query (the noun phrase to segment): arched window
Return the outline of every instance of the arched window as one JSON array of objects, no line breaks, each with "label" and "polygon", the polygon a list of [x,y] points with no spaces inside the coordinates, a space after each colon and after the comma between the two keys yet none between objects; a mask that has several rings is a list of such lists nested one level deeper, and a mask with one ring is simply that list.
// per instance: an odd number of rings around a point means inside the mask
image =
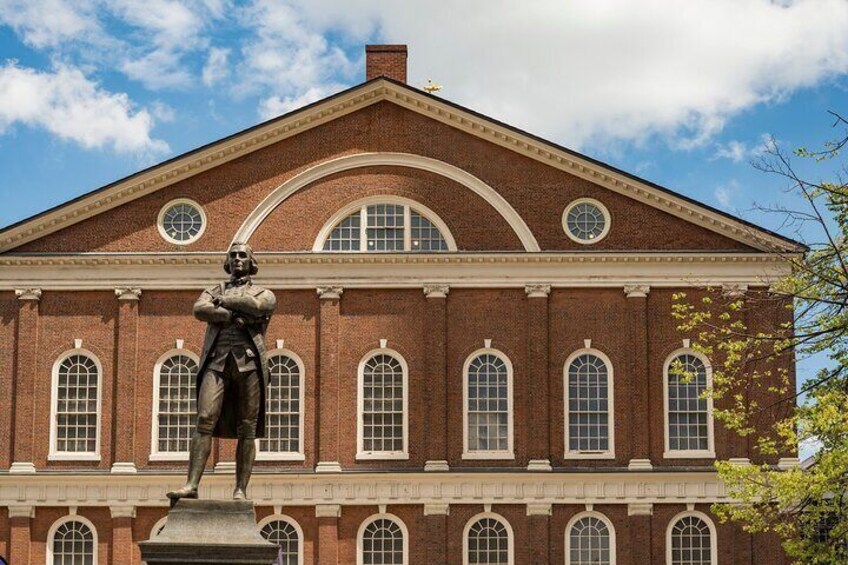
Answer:
[{"label": "arched window", "polygon": [[47,565],[97,565],[97,537],[95,527],[87,520],[78,516],[62,518],[52,526],[48,535],[47,560]]},{"label": "arched window", "polygon": [[162,530],[163,530],[167,523],[167,515],[157,520],[157,521],[152,528],[148,539],[151,539],[160,534]]},{"label": "arched window", "polygon": [[357,458],[364,459],[408,458],[407,438],[408,434],[407,383],[408,368],[404,359],[399,353],[386,349],[380,349],[371,352],[365,356],[360,364],[358,374],[358,405],[359,409],[358,426],[358,449]]},{"label": "arched window", "polygon": [[717,541],[714,527],[711,521],[704,515],[698,512],[685,512],[672,519],[667,532],[667,565],[717,565]]},{"label": "arched window", "polygon": [[154,382],[153,405],[154,409],[151,460],[185,459],[188,455],[191,437],[194,429],[196,413],[196,380],[198,369],[198,358],[192,353],[185,350],[173,350],[162,356],[154,366]]},{"label": "arched window", "polygon": [[320,233],[313,250],[336,252],[427,252],[456,251],[456,245],[446,225],[430,210],[419,203],[405,198],[384,196],[364,199],[353,204],[332,218]]},{"label": "arched window", "polygon": [[266,394],[266,436],[258,440],[258,459],[295,460],[303,460],[303,418],[304,388],[303,378],[304,372],[303,364],[299,357],[288,351],[269,352],[268,360],[270,375],[270,381]]},{"label": "arched window", "polygon": [[512,565],[514,561],[513,534],[508,522],[500,516],[490,513],[474,516],[466,525],[463,538],[464,542],[463,565]]},{"label": "arched window", "polygon": [[279,547],[278,555],[273,565],[302,565],[303,561],[303,534],[298,524],[288,516],[272,516],[260,521],[259,526],[261,535],[268,541]]},{"label": "arched window", "polygon": [[616,561],[615,534],[613,526],[604,515],[594,512],[585,512],[579,514],[572,519],[566,529],[566,565],[615,565]]},{"label": "arched window", "polygon": [[408,565],[408,537],[407,530],[403,522],[395,516],[384,514],[369,518],[361,525],[358,535],[358,550],[357,565]]},{"label": "arched window", "polygon": [[613,376],[612,365],[604,354],[596,350],[582,350],[573,354],[565,364],[565,380],[566,439],[565,454],[566,458],[614,458],[614,443]]},{"label": "arched window", "polygon": [[100,414],[102,379],[102,370],[99,360],[90,352],[80,349],[75,349],[59,358],[53,368],[53,380],[51,440],[50,460],[100,460]]},{"label": "arched window", "polygon": [[512,378],[512,366],[508,358],[497,350],[485,349],[476,352],[469,357],[465,364],[464,408],[465,432],[463,458],[474,459],[513,459]]},{"label": "arched window", "polygon": [[664,366],[666,411],[665,458],[714,457],[712,409],[712,400],[704,397],[704,393],[711,384],[711,372],[709,364],[705,358],[691,350],[680,350],[669,356]]}]

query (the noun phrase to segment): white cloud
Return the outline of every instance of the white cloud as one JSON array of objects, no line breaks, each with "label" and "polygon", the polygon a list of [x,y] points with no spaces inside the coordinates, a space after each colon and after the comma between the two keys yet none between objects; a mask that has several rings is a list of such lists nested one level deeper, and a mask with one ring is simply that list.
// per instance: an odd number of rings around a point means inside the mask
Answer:
[{"label": "white cloud", "polygon": [[[779,3],[762,0],[691,0],[683,7],[678,0],[541,1],[526,3],[473,0],[437,10],[431,1],[390,2],[378,0],[297,0],[291,10],[282,5],[275,15],[288,23],[276,27],[289,30],[305,61],[288,58],[294,47],[278,52],[255,52],[248,57],[255,69],[297,70],[275,88],[314,86],[334,80],[314,67],[343,66],[343,60],[334,61],[329,46],[309,50],[308,41],[330,31],[350,41],[378,29],[383,41],[410,45],[410,83],[421,86],[429,77],[444,85],[443,96],[508,122],[575,147],[606,143],[612,140],[643,141],[656,133],[670,140],[672,146],[684,149],[708,143],[738,113],[760,103],[778,101],[792,92],[848,70],[848,3],[843,0],[801,0]],[[254,3],[270,12],[269,0]],[[267,57],[278,62],[267,66]]]},{"label": "white cloud", "polygon": [[264,120],[270,119],[304,106],[328,96],[341,87],[311,88],[302,94],[295,96],[282,98],[278,96],[272,96],[260,101],[259,112],[260,117]]},{"label": "white cloud", "polygon": [[5,23],[14,29],[26,43],[37,48],[52,47],[65,41],[98,35],[100,31],[99,23],[93,13],[94,9],[93,1],[82,0],[72,3],[61,0],[0,0],[0,23]]},{"label": "white cloud", "polygon": [[165,142],[151,137],[154,119],[146,109],[136,110],[126,94],[105,91],[75,68],[60,65],[55,71],[43,72],[19,66],[12,61],[0,67],[0,133],[14,124],[43,128],[59,138],[75,142],[87,148],[111,148],[117,151],[142,155],[161,154],[170,150]]},{"label": "white cloud", "polygon": [[766,134],[762,134],[758,143],[750,147],[744,142],[736,140],[732,140],[724,144],[720,143],[716,144],[717,149],[714,155],[715,159],[725,158],[737,163],[744,161],[748,161],[762,155],[771,142],[770,136]]},{"label": "white cloud", "polygon": [[729,209],[734,198],[741,189],[740,185],[737,180],[732,180],[727,183],[716,188],[714,192],[714,197],[723,208]]},{"label": "white cloud", "polygon": [[142,56],[135,58],[126,58],[120,65],[120,70],[131,79],[138,81],[151,90],[157,90],[169,88],[184,88],[189,86],[192,81],[191,73],[183,66],[179,54],[170,50],[163,49],[152,51]]},{"label": "white cloud", "polygon": [[210,49],[208,57],[202,72],[202,80],[205,85],[211,86],[225,79],[229,75],[228,60],[231,49],[223,48],[216,48],[214,47]]}]

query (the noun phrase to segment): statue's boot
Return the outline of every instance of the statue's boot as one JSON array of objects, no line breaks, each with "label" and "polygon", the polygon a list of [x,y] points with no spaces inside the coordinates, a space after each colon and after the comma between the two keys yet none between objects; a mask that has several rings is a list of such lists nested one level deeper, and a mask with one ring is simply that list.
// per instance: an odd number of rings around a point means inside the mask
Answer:
[{"label": "statue's boot", "polygon": [[237,444],[236,473],[236,486],[233,492],[233,500],[247,500],[246,492],[248,483],[250,479],[255,458],[255,440],[251,439],[239,439]]},{"label": "statue's boot", "polygon": [[198,486],[211,450],[212,439],[211,435],[202,434],[195,432],[191,440],[188,480],[185,486],[177,490],[167,493],[167,497],[172,500],[177,500],[183,498],[198,499]]},{"label": "statue's boot", "polygon": [[247,500],[247,497],[244,491],[240,488],[236,487],[233,492],[232,499],[242,501]]},{"label": "statue's boot", "polygon": [[198,490],[190,485],[186,485],[179,489],[167,493],[167,497],[172,500],[176,500],[184,498],[194,499],[198,499]]}]

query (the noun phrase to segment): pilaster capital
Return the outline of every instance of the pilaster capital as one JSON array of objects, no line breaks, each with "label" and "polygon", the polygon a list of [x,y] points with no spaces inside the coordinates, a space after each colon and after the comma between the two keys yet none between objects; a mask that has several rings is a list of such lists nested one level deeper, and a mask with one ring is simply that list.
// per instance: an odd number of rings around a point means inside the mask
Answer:
[{"label": "pilaster capital", "polygon": [[427,299],[428,298],[446,298],[448,294],[450,289],[449,285],[441,284],[424,284],[423,291]]},{"label": "pilaster capital", "polygon": [[548,503],[527,503],[526,514],[528,516],[552,516],[552,504]]},{"label": "pilaster capital", "polygon": [[27,518],[31,519],[35,517],[35,507],[31,505],[9,505],[8,508],[8,518]]},{"label": "pilaster capital", "polygon": [[315,516],[318,518],[339,518],[341,515],[341,505],[335,504],[320,504],[315,506]]},{"label": "pilaster capital", "polygon": [[113,518],[136,518],[136,507],[131,505],[118,505],[116,506],[109,506],[112,519]]},{"label": "pilaster capital", "polygon": [[624,292],[627,298],[643,298],[647,297],[650,291],[650,286],[646,285],[625,285],[624,288]]},{"label": "pilaster capital", "polygon": [[744,297],[748,289],[748,285],[743,283],[726,283],[722,285],[722,293],[726,296],[734,298]]},{"label": "pilaster capital", "polygon": [[323,286],[317,288],[317,293],[320,299],[325,300],[339,300],[343,293],[344,289],[340,286]]},{"label": "pilaster capital", "polygon": [[139,288],[123,287],[118,287],[113,290],[118,300],[123,301],[138,301],[143,291]]},{"label": "pilaster capital", "polygon": [[15,289],[15,294],[18,299],[22,301],[32,301],[39,302],[41,298],[42,294],[42,290],[39,288],[23,288],[21,289]]},{"label": "pilaster capital", "polygon": [[445,503],[446,504],[438,503],[433,503],[429,504],[423,504],[423,512],[425,516],[438,515],[450,515],[450,505]]},{"label": "pilaster capital", "polygon": [[651,516],[653,513],[653,503],[629,503],[628,506],[628,516]]},{"label": "pilaster capital", "polygon": [[547,298],[551,291],[551,284],[529,284],[525,286],[525,292],[528,298]]}]

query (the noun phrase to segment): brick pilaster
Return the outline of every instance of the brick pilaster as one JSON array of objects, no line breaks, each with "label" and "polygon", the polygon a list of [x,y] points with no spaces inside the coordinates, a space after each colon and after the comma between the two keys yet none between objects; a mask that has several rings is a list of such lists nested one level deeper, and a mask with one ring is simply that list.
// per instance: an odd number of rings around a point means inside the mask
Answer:
[{"label": "brick pilaster", "polygon": [[426,563],[448,563],[447,552],[447,522],[450,509],[449,504],[425,504],[423,508],[425,519],[425,547]]},{"label": "brick pilaster", "polygon": [[547,565],[551,563],[550,554],[550,519],[552,512],[552,504],[527,504],[527,514],[529,517],[529,530],[530,540],[531,562],[534,565]]},{"label": "brick pilaster", "polygon": [[15,290],[19,303],[16,338],[14,394],[14,416],[12,450],[12,464],[9,472],[35,472],[33,436],[36,410],[35,401],[35,392],[38,352],[39,305],[42,293],[40,289],[29,288]]},{"label": "brick pilaster", "polygon": [[34,515],[34,507],[30,506],[10,506],[8,509],[10,528],[9,551],[8,558],[10,564],[19,565],[32,565],[31,544],[31,526]]},{"label": "brick pilaster", "polygon": [[631,470],[646,470],[651,468],[650,453],[650,422],[652,413],[661,415],[661,406],[650,406],[650,379],[648,361],[648,326],[647,307],[650,286],[625,286],[624,290],[626,297],[626,311],[629,340],[627,367],[623,377],[630,382],[629,392],[631,409],[626,412],[626,420],[620,428],[628,430],[625,437],[617,440],[617,448],[624,448],[624,453],[629,457]]},{"label": "brick pilaster", "polygon": [[319,330],[316,415],[318,414],[317,446],[318,460],[315,472],[340,472],[339,419],[340,398],[339,345],[340,302],[343,291],[342,287],[321,287],[317,289],[320,302],[319,319]]},{"label": "brick pilaster", "polygon": [[138,565],[135,561],[135,549],[133,544],[132,533],[133,520],[136,514],[136,510],[134,506],[114,506],[110,508],[112,520],[111,553],[110,561],[115,564]]},{"label": "brick pilaster", "polygon": [[[629,540],[621,540],[625,542],[617,544],[619,554],[622,555],[622,549],[627,543],[629,561],[625,561],[624,565],[644,565],[650,563],[654,563],[653,558],[652,516],[653,510],[652,504],[628,504],[628,518]],[[657,556],[658,561],[664,562],[665,555]]]},{"label": "brick pilaster", "polygon": [[315,562],[319,565],[339,565],[339,534],[338,529],[339,519],[341,515],[341,505],[318,505],[315,508],[318,525],[318,532],[316,541],[315,556]]},{"label": "brick pilaster", "polygon": [[118,312],[116,345],[117,355],[113,389],[114,454],[112,469],[112,473],[136,473],[136,442],[135,433],[136,411],[136,390],[138,374],[138,345],[139,301],[142,291],[137,288],[116,288],[115,293],[118,303]]},{"label": "brick pilaster", "polygon": [[449,471],[447,458],[448,416],[447,339],[447,297],[449,290],[448,285],[426,285],[424,289],[426,300],[425,338],[426,378],[428,393],[426,397],[426,429],[424,435],[427,458],[425,465],[425,471]]},{"label": "brick pilaster", "polygon": [[550,413],[553,401],[550,391],[549,350],[549,296],[551,289],[550,285],[535,284],[524,287],[528,300],[527,356],[528,360],[527,383],[528,389],[526,397],[528,402],[527,411],[529,417],[527,438],[530,458],[528,469],[547,471],[551,470],[549,447]]}]

